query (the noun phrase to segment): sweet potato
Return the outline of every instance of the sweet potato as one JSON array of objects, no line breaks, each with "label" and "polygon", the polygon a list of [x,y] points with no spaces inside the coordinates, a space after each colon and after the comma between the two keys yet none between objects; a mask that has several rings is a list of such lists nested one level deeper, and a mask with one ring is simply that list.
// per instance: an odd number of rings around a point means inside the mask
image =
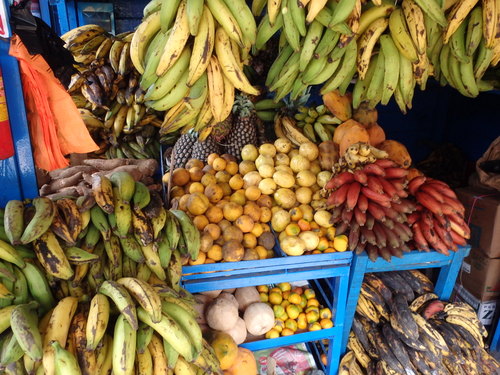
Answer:
[{"label": "sweet potato", "polygon": [[51,178],[53,180],[65,178],[72,176],[79,172],[87,173],[91,174],[97,170],[93,166],[87,165],[76,165],[78,166],[73,166],[65,168],[58,169],[48,172],[48,174]]},{"label": "sweet potato", "polygon": [[80,171],[71,176],[65,178],[61,178],[53,180],[48,184],[47,191],[48,194],[57,192],[62,189],[68,187],[74,186],[78,184],[82,178],[82,172]]},{"label": "sweet potato", "polygon": [[114,159],[87,159],[82,162],[86,165],[87,165],[91,166],[100,171],[109,171],[121,166],[131,164],[130,159],[127,159],[118,158]]}]

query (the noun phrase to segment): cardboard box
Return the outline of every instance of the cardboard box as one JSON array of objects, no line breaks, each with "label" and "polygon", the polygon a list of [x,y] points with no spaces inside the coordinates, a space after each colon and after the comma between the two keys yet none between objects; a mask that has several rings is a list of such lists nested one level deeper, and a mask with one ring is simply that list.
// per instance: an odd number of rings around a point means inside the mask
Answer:
[{"label": "cardboard box", "polygon": [[497,316],[500,312],[500,300],[490,301],[482,301],[474,297],[467,289],[460,285],[456,285],[454,289],[454,294],[452,297],[452,302],[464,302],[472,306],[477,313],[479,319],[489,332],[496,321]]},{"label": "cardboard box", "polygon": [[482,191],[476,188],[467,187],[455,190],[459,199],[466,208],[465,217],[466,221],[470,218],[471,237],[469,241],[472,248],[479,249],[490,258],[500,258],[500,193],[496,193],[491,191]]},{"label": "cardboard box", "polygon": [[481,301],[491,301],[500,299],[500,259],[494,259],[486,257],[479,249],[472,249],[470,255],[464,259],[462,266],[461,271],[457,280],[457,284],[464,286],[471,294]]}]

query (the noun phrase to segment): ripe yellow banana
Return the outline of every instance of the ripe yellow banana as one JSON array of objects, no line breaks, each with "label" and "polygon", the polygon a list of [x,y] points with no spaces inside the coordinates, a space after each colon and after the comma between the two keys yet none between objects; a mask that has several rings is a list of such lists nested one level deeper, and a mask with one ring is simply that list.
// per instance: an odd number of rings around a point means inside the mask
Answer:
[{"label": "ripe yellow banana", "polygon": [[189,63],[189,72],[187,84],[188,86],[192,86],[201,76],[206,70],[209,64],[214,46],[215,32],[215,23],[212,15],[209,9],[205,5],[201,21],[199,25],[198,32],[194,40],[193,45],[190,62]]},{"label": "ripe yellow banana", "polygon": [[168,39],[167,43],[166,43],[156,71],[157,76],[161,76],[173,66],[180,56],[182,51],[184,48],[190,35],[185,1],[182,1],[179,5],[176,18]]},{"label": "ripe yellow banana", "polygon": [[134,66],[140,74],[144,73],[144,57],[148,44],[160,29],[160,11],[156,11],[150,15],[142,22],[134,33],[130,46],[130,58]]},{"label": "ripe yellow banana", "polygon": [[251,95],[258,95],[259,91],[252,86],[242,70],[238,65],[233,54],[229,37],[223,28],[219,27],[216,32],[215,43],[215,49],[221,68],[225,75],[237,89]]},{"label": "ripe yellow banana", "polygon": [[109,301],[105,295],[98,293],[91,300],[86,327],[86,338],[87,344],[86,346],[88,350],[95,350],[105,334],[109,319],[110,309]]},{"label": "ripe yellow banana", "polygon": [[220,66],[218,60],[216,56],[212,56],[210,59],[209,64],[207,69],[209,92],[208,100],[209,102],[213,117],[215,121],[220,122],[224,120],[222,112],[224,108],[224,77]]},{"label": "ripe yellow banana", "polygon": [[385,30],[390,22],[385,18],[379,18],[371,24],[363,34],[359,40],[358,49],[358,53],[357,64],[358,72],[360,79],[364,79],[369,65],[373,49],[380,36]]}]

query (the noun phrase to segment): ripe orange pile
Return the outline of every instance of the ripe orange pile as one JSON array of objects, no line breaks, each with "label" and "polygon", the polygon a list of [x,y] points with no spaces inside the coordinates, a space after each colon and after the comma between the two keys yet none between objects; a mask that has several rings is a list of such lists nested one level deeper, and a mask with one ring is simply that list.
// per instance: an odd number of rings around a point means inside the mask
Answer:
[{"label": "ripe orange pile", "polygon": [[332,314],[330,309],[321,305],[316,297],[315,291],[309,288],[295,287],[293,289],[290,283],[284,282],[275,287],[270,287],[263,285],[257,287],[263,302],[269,303],[273,309],[275,316],[275,325],[271,330],[266,333],[266,338],[274,338],[282,336],[287,336],[306,331],[314,331],[333,327]]},{"label": "ripe orange pile", "polygon": [[[178,168],[172,172],[171,206],[176,207],[188,213],[192,218],[195,225],[201,232],[201,250],[198,259],[189,263],[193,265],[220,262],[227,262],[245,260],[258,260],[272,257],[275,240],[268,224],[272,216],[272,198],[264,194],[255,186],[248,186],[243,177],[246,173],[245,164],[239,164],[229,155],[211,154],[207,160],[207,166],[198,160],[192,159],[186,164],[186,168]],[[163,179],[165,183],[171,175],[166,174]]]}]

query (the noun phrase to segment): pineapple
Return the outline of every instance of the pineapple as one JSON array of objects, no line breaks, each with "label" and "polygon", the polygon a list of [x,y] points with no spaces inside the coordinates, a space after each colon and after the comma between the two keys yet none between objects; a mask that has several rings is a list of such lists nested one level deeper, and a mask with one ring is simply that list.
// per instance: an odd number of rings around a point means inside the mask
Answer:
[{"label": "pineapple", "polygon": [[230,114],[225,120],[213,126],[211,133],[210,133],[213,138],[218,142],[220,142],[224,140],[230,132],[232,127],[233,121],[233,116]]},{"label": "pineapple", "polygon": [[247,144],[252,144],[257,145],[258,141],[257,136],[257,131],[256,126],[258,117],[256,116],[253,104],[249,97],[242,93],[241,93],[236,96],[233,108],[233,125],[225,141],[227,153],[236,157],[241,162],[241,149]]},{"label": "pineapple", "polygon": [[[197,137],[196,133],[190,131],[184,134],[182,134],[176,142],[173,148],[173,153],[175,150],[174,162],[172,167],[171,165],[171,170],[178,168],[184,167],[188,160],[191,158],[193,146],[197,142]],[[171,162],[167,159],[167,163]]]},{"label": "pineapple", "polygon": [[201,160],[206,164],[207,158],[210,154],[215,153],[219,154],[221,150],[220,144],[216,141],[214,137],[210,136],[204,141],[197,140],[194,144],[192,150],[191,158]]}]

